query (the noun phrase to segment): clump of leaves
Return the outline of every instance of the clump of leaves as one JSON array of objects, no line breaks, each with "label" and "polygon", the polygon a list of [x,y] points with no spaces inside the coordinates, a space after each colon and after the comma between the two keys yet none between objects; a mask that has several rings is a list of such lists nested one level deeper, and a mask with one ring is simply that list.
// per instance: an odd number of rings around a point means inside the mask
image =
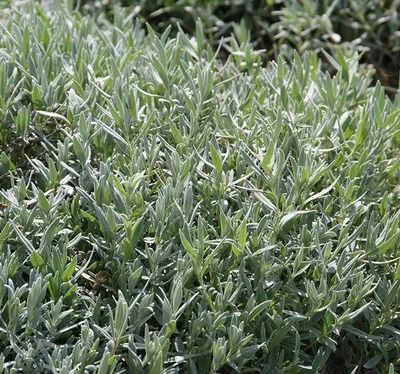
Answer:
[{"label": "clump of leaves", "polygon": [[[293,1],[228,0],[224,1],[184,0],[177,1],[163,0],[152,1],[120,0],[117,4],[127,8],[131,16],[138,16],[144,23],[149,22],[155,30],[161,33],[169,25],[179,24],[184,31],[194,36],[196,27],[195,22],[199,17],[204,23],[208,42],[217,50],[221,37],[230,39],[233,32],[240,42],[251,34],[251,41],[259,49],[266,49],[264,60],[275,60],[280,56],[285,56],[288,61],[292,60],[294,50],[301,54],[307,51],[316,51],[325,50],[332,54],[339,47],[343,53],[349,51],[357,51],[362,54],[362,61],[366,69],[376,69],[376,76],[387,88],[387,92],[394,95],[398,87],[399,57],[399,24],[398,15],[400,8],[400,0],[383,1],[377,0],[372,1],[352,0],[318,1],[309,0]],[[105,0],[101,2],[82,0],[74,4],[85,13],[104,15],[110,19],[122,10],[115,6],[115,2]],[[328,63],[323,69],[331,70]]]},{"label": "clump of leaves", "polygon": [[[49,373],[182,372],[199,373],[248,372],[274,373],[357,372],[394,372],[399,368],[400,288],[398,157],[400,114],[400,100],[389,101],[381,84],[371,87],[372,74],[359,69],[359,55],[347,56],[339,51],[330,60],[337,70],[335,77],[323,72],[316,54],[295,55],[290,66],[282,58],[262,68],[260,52],[247,40],[230,39],[231,56],[223,62],[208,44],[202,22],[197,23],[196,39],[180,31],[174,35],[168,27],[159,37],[150,26],[145,33],[138,21],[132,29],[132,19],[116,13],[112,24],[84,16],[59,2],[55,10],[28,3],[11,12],[0,39],[0,109],[2,129],[1,182],[9,184],[0,190],[0,372]],[[14,165],[7,150],[13,139],[25,140],[32,134],[39,139],[33,154],[24,153],[28,165]],[[10,85],[14,86],[17,93],[7,93]]]}]

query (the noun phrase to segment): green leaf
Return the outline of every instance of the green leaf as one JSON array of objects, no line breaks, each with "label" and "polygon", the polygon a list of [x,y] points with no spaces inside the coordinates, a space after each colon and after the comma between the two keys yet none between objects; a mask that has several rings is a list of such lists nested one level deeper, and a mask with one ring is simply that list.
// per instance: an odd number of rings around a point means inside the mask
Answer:
[{"label": "green leaf", "polygon": [[104,351],[100,364],[98,368],[97,374],[108,374],[109,360],[111,356],[109,352],[108,351]]},{"label": "green leaf", "polygon": [[367,136],[367,125],[369,114],[368,112],[364,114],[364,115],[359,123],[355,143],[353,150],[353,152],[358,149],[364,141],[366,136]]},{"label": "green leaf", "polygon": [[183,246],[189,255],[193,265],[195,271],[197,275],[200,275],[201,271],[200,266],[199,259],[198,259],[194,249],[187,239],[186,238],[184,234],[180,229],[179,231],[179,235]]},{"label": "green leaf", "polygon": [[115,313],[115,330],[117,342],[120,340],[125,333],[127,327],[128,319],[128,305],[121,291],[119,291],[118,294],[118,300]]},{"label": "green leaf", "polygon": [[262,159],[261,164],[263,168],[266,173],[270,174],[273,166],[274,160],[275,144],[271,142],[270,143],[268,146],[267,150],[264,155]]},{"label": "green leaf", "polygon": [[28,27],[28,25],[26,25],[24,29],[23,36],[23,53],[24,57],[28,57],[29,53],[30,45],[30,35],[31,33]]},{"label": "green leaf", "polygon": [[42,98],[42,93],[40,88],[38,84],[34,84],[32,91],[32,101],[35,106],[39,106],[41,102]]},{"label": "green leaf", "polygon": [[174,138],[178,145],[179,144],[185,144],[185,141],[183,137],[174,123],[170,120],[169,123],[170,129],[172,134]]},{"label": "green leaf", "polygon": [[1,252],[4,242],[8,239],[10,232],[11,234],[12,228],[10,223],[6,223],[2,230],[1,229],[0,236],[0,250]]},{"label": "green leaf", "polygon": [[242,252],[243,252],[246,244],[247,238],[247,226],[246,219],[244,219],[239,227],[239,239],[238,237],[239,246]]},{"label": "green leaf", "polygon": [[215,168],[219,174],[222,174],[223,169],[221,156],[212,143],[209,144],[210,148],[212,162]]},{"label": "green leaf", "polygon": [[400,279],[400,259],[399,259],[397,267],[394,278],[395,282],[396,281]]},{"label": "green leaf", "polygon": [[139,218],[131,228],[130,226],[130,222],[126,222],[125,225],[127,228],[127,236],[123,241],[122,245],[125,258],[127,260],[131,259],[138,242],[142,237],[144,226],[142,218]]},{"label": "green leaf", "polygon": [[15,224],[13,221],[8,222],[10,223],[18,237],[24,245],[29,252],[30,253],[34,252],[35,250],[33,246],[29,240],[25,237],[21,231]]},{"label": "green leaf", "polygon": [[37,110],[36,113],[48,117],[52,118],[59,119],[65,122],[69,125],[71,125],[71,124],[67,119],[67,118],[62,115],[61,115],[57,113],[49,112],[47,111]]},{"label": "green leaf", "polygon": [[376,367],[381,360],[382,359],[382,355],[376,355],[370,359],[364,364],[364,368],[368,369],[372,369]]},{"label": "green leaf", "polygon": [[292,221],[296,218],[300,217],[300,216],[308,214],[313,213],[316,211],[314,210],[304,210],[300,211],[296,211],[290,212],[284,215],[281,219],[279,223],[280,228],[282,229]]},{"label": "green leaf", "polygon": [[51,222],[49,226],[47,226],[43,234],[40,244],[40,248],[43,249],[50,246],[55,237],[56,233],[60,230],[60,220],[61,219],[57,218]]},{"label": "green leaf", "polygon": [[183,292],[182,281],[180,277],[177,280],[176,278],[173,286],[173,290],[171,295],[172,297],[171,303],[172,309],[175,314],[178,309],[179,309],[182,302]]},{"label": "green leaf", "polygon": [[75,271],[77,263],[77,256],[75,255],[70,263],[64,271],[61,277],[62,282],[66,282],[70,280],[72,278],[73,274]]},{"label": "green leaf", "polygon": [[33,267],[36,268],[40,267],[44,265],[44,262],[42,258],[39,253],[35,250],[33,250],[30,256],[30,260]]},{"label": "green leaf", "polygon": [[77,290],[78,288],[78,284],[74,284],[66,293],[63,298],[64,303],[67,305],[71,304],[73,300],[76,295]]},{"label": "green leaf", "polygon": [[381,253],[385,253],[394,246],[396,242],[400,232],[400,230],[397,232],[390,238],[388,240],[377,246],[377,250]]},{"label": "green leaf", "polygon": [[128,148],[130,147],[129,143],[120,135],[114,130],[109,126],[103,123],[100,123],[101,128],[106,132],[112,136],[116,141],[116,143],[120,142]]},{"label": "green leaf", "polygon": [[249,321],[253,321],[256,318],[262,313],[270,306],[271,302],[270,300],[267,300],[255,306],[255,308],[250,312],[249,317]]},{"label": "green leaf", "polygon": [[87,212],[83,210],[81,210],[81,213],[83,217],[87,219],[91,222],[95,222],[96,220],[96,218]]},{"label": "green leaf", "polygon": [[161,350],[156,356],[154,362],[151,367],[150,370],[150,374],[159,374],[163,372],[163,358]]},{"label": "green leaf", "polygon": [[6,154],[7,153],[2,152],[1,154],[0,163],[0,175],[7,174],[5,173],[11,172],[15,170],[15,166],[11,161]]},{"label": "green leaf", "polygon": [[196,256],[196,255],[192,246],[186,238],[184,234],[180,229],[179,231],[179,235],[182,243],[185,249],[192,258],[197,259]]},{"label": "green leaf", "polygon": [[175,332],[176,328],[176,321],[174,320],[172,320],[168,322],[166,331],[165,336],[166,338],[170,338],[173,333]]},{"label": "green leaf", "polygon": [[339,176],[333,183],[324,189],[317,193],[311,196],[307,199],[304,202],[305,205],[315,200],[324,196],[330,191],[334,188],[337,183],[339,179]]}]

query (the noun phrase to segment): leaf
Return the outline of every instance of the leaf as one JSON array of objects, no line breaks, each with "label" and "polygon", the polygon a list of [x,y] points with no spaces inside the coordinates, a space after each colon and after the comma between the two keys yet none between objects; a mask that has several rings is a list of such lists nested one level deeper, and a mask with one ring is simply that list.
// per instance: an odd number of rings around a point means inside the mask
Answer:
[{"label": "leaf", "polygon": [[61,277],[61,280],[64,282],[70,281],[76,268],[77,262],[77,256],[75,255],[70,263],[64,271]]},{"label": "leaf", "polygon": [[327,59],[334,68],[339,71],[341,70],[341,65],[327,52],[323,49],[321,49],[323,53]]},{"label": "leaf", "polygon": [[[75,188],[78,192],[96,212],[101,228],[102,228],[108,237],[112,237],[113,236],[113,232],[108,223],[106,217],[101,208],[97,205],[92,197],[83,189],[79,187]],[[83,215],[87,216],[90,219],[89,217],[93,217],[89,214],[85,214],[81,211]]]},{"label": "leaf", "polygon": [[256,317],[267,309],[271,303],[270,299],[265,301],[255,306],[255,308],[250,312],[249,317],[249,321],[251,321],[255,319]]},{"label": "leaf", "polygon": [[50,210],[50,206],[48,201],[46,197],[42,191],[40,190],[38,194],[38,204],[41,209],[47,214],[48,214]]},{"label": "leaf", "polygon": [[176,321],[174,320],[168,321],[165,335],[166,338],[170,338],[173,333],[175,332],[176,328]]},{"label": "leaf", "polygon": [[36,268],[40,267],[44,265],[44,262],[42,258],[39,253],[35,250],[33,250],[30,257],[30,260],[33,267]]},{"label": "leaf", "polygon": [[281,219],[279,223],[280,228],[282,229],[289,223],[296,218],[301,216],[304,215],[316,212],[315,210],[302,210],[300,211],[295,211],[285,214]]},{"label": "leaf", "polygon": [[359,123],[355,143],[353,150],[353,152],[359,148],[364,141],[366,136],[367,136],[367,123],[369,115],[369,114],[370,113],[366,112]]},{"label": "leaf", "polygon": [[397,172],[400,167],[400,159],[396,161],[390,168],[387,172],[388,175],[391,176]]},{"label": "leaf", "polygon": [[370,359],[364,364],[364,368],[368,369],[372,369],[376,367],[381,360],[382,359],[382,355],[376,355]]},{"label": "leaf", "polygon": [[261,164],[263,168],[266,173],[271,173],[272,168],[274,160],[275,144],[271,142],[268,146],[267,150],[264,155],[262,159]]},{"label": "leaf", "polygon": [[121,291],[119,291],[118,294],[118,300],[115,313],[115,329],[117,343],[120,340],[125,333],[127,325],[128,319],[128,305]]},{"label": "leaf", "polygon": [[342,327],[344,328],[343,329],[360,338],[364,339],[368,341],[382,341],[383,339],[383,337],[382,336],[372,335],[365,332],[350,325],[346,325]]},{"label": "leaf", "polygon": [[267,198],[262,194],[258,192],[254,192],[254,196],[264,205],[266,206],[271,210],[275,212],[276,210],[276,208],[274,204]]},{"label": "leaf", "polygon": [[395,282],[396,281],[400,279],[400,259],[399,259],[397,267],[394,278]]},{"label": "leaf", "polygon": [[144,226],[142,218],[139,218],[132,227],[127,230],[127,236],[124,241],[123,244],[123,248],[125,257],[127,260],[131,259],[132,254],[137,245],[138,242],[142,236],[144,228]]},{"label": "leaf", "polygon": [[71,304],[76,294],[78,288],[78,284],[74,284],[66,293],[63,298],[64,303],[67,305]]},{"label": "leaf", "polygon": [[213,164],[215,168],[219,174],[222,174],[223,169],[222,164],[222,160],[219,153],[216,149],[212,143],[209,144],[210,147],[211,157]]},{"label": "leaf", "polygon": [[60,229],[60,220],[61,219],[57,218],[53,220],[49,226],[47,226],[43,234],[40,244],[40,248],[43,249],[51,245],[52,241],[53,241],[56,234]]},{"label": "leaf", "polygon": [[183,137],[174,123],[170,120],[169,123],[170,129],[172,134],[174,138],[178,145],[179,144],[185,144],[185,141]]},{"label": "leaf", "polygon": [[114,130],[112,128],[101,122],[98,122],[101,128],[107,132],[109,134],[116,140],[120,142],[129,148],[130,146],[128,142],[120,135]]},{"label": "leaf", "polygon": [[318,193],[314,194],[304,201],[304,205],[305,205],[315,200],[324,196],[330,191],[333,189],[333,188],[337,183],[340,177],[338,177],[333,183]]},{"label": "leaf", "polygon": [[96,220],[96,218],[90,214],[83,210],[81,210],[81,215],[82,213],[83,217],[87,219],[91,222],[95,222]]},{"label": "leaf", "polygon": [[110,353],[106,350],[104,352],[98,368],[97,374],[108,374],[108,369],[109,365],[108,365],[110,357],[111,357]]},{"label": "leaf", "polygon": [[4,243],[7,239],[12,230],[10,223],[6,223],[6,224],[3,228],[0,233],[0,252]]},{"label": "leaf", "polygon": [[217,253],[217,249],[215,249],[207,256],[203,263],[201,267],[200,276],[201,278],[204,277],[204,276],[209,268],[212,261],[214,259],[218,252]]},{"label": "leaf", "polygon": [[28,250],[31,254],[35,250],[33,246],[29,240],[25,237],[21,231],[15,224],[13,221],[10,221],[10,223],[18,237],[24,245]]},{"label": "leaf", "polygon": [[68,124],[68,125],[72,125],[71,124],[66,117],[57,113],[49,112],[48,111],[36,110],[36,113],[41,114],[41,115],[62,120]]},{"label": "leaf", "polygon": [[2,352],[0,355],[0,373],[3,373],[4,367],[4,356]]},{"label": "leaf", "polygon": [[239,236],[238,240],[241,251],[243,252],[246,244],[247,236],[247,228],[246,219],[244,219],[239,227]]},{"label": "leaf", "polygon": [[11,161],[6,154],[7,153],[2,152],[1,154],[0,163],[0,175],[2,175],[6,173],[11,172],[15,170],[15,166]]},{"label": "leaf", "polygon": [[400,232],[400,230],[397,232],[390,238],[388,240],[377,246],[377,250],[381,253],[385,253],[394,246],[396,242]]},{"label": "leaf", "polygon": [[157,355],[155,359],[153,364],[150,369],[150,374],[159,374],[163,372],[163,366],[162,353],[160,350]]}]

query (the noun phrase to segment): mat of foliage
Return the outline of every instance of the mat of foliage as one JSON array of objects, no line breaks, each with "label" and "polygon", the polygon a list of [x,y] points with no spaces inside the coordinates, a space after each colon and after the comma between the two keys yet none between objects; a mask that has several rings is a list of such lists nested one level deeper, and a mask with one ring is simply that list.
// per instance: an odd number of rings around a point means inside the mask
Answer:
[{"label": "mat of foliage", "polygon": [[[278,55],[283,55],[290,61],[293,57],[293,50],[297,50],[300,54],[310,50],[334,50],[338,43],[342,49],[356,50],[364,54],[362,62],[372,64],[376,70],[376,77],[388,87],[388,93],[398,88],[400,64],[400,0],[341,0],[327,1],[303,0],[299,1],[287,0],[120,0],[105,0],[101,1],[87,0],[73,0],[81,11],[99,15],[104,14],[110,18],[121,10],[114,4],[126,7],[132,12],[161,32],[170,24],[179,23],[185,32],[194,33],[196,18],[201,18],[204,23],[208,40],[216,46],[221,37],[229,37],[234,32],[239,39],[251,32],[252,41],[257,47],[267,49],[264,59],[276,59]],[[331,68],[327,63],[325,69]],[[46,0],[51,3],[55,0]]]},{"label": "mat of foliage", "polygon": [[394,373],[399,369],[400,343],[399,181],[400,99],[388,100],[380,83],[371,88],[371,77],[358,69],[358,56],[345,56],[339,52],[330,60],[337,70],[335,77],[322,73],[316,54],[296,55],[290,65],[281,59],[262,68],[259,53],[246,41],[231,40],[232,56],[222,63],[205,40],[202,24],[197,24],[196,39],[166,31],[159,39],[151,29],[132,28],[132,18],[115,17],[114,24],[95,22],[61,6],[53,14],[29,4],[10,12],[1,27],[0,55],[0,373],[317,373]]}]

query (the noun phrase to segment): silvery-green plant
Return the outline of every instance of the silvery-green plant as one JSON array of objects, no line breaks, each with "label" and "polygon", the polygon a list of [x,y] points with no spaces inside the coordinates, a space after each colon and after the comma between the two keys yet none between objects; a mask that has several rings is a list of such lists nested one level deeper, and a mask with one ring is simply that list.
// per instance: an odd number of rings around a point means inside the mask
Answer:
[{"label": "silvery-green plant", "polygon": [[232,56],[225,61],[207,45],[203,24],[197,23],[196,39],[168,28],[160,36],[149,26],[145,30],[121,13],[111,25],[106,19],[85,17],[59,1],[55,9],[32,3],[19,6],[6,21],[0,40],[0,100],[1,143],[0,171],[0,370],[5,373],[91,372],[104,373],[200,373],[249,372],[274,373],[355,372],[363,370],[394,373],[399,367],[400,285],[398,157],[400,113],[400,99],[389,100],[381,84],[371,85],[372,75],[360,69],[358,54],[327,56],[338,72],[334,75],[323,72],[316,54],[294,55],[290,65],[283,57],[264,67],[259,50],[253,48],[248,38],[230,41]]}]

